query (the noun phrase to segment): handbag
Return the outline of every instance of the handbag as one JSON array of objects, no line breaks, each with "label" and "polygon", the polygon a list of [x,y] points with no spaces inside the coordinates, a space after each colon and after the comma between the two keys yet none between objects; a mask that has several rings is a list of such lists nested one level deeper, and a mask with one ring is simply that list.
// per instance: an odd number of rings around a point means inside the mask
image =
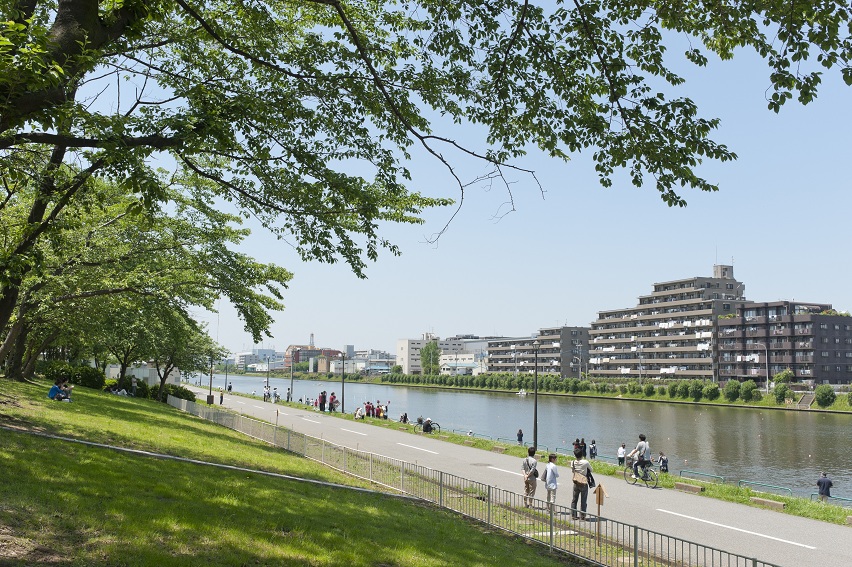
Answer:
[{"label": "handbag", "polygon": [[574,465],[572,462],[572,469],[573,475],[572,479],[575,485],[580,486],[588,486],[588,478],[584,475],[574,469]]}]

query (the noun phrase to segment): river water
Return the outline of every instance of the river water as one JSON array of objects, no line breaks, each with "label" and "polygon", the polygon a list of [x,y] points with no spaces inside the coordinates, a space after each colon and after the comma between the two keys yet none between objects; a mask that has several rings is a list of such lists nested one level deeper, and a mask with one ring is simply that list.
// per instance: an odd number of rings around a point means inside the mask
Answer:
[{"label": "river water", "polygon": [[[646,433],[653,455],[663,451],[669,458],[670,473],[677,474],[684,470],[725,477],[728,482],[749,481],[791,488],[796,494],[806,496],[816,491],[815,483],[821,471],[827,471],[834,482],[833,495],[852,499],[852,467],[847,463],[852,415],[722,407],[544,395],[538,395],[538,443],[550,451],[569,452],[574,438],[584,437],[588,445],[594,438],[601,456],[614,457],[619,445],[625,443],[629,451],[636,445],[639,433]],[[533,442],[533,394],[522,397],[508,393],[432,389],[347,382],[345,406],[349,413],[366,400],[389,402],[390,415],[394,420],[404,411],[413,419],[419,416],[430,417],[445,430],[454,430],[514,441],[519,428],[524,430],[524,442]],[[304,396],[315,398],[322,389],[340,395],[340,382],[296,380],[294,386],[296,400]],[[259,376],[228,376],[236,392],[262,394],[265,377]],[[271,377],[269,383],[284,397],[290,380]],[[225,386],[225,375],[214,375],[213,389]]]}]

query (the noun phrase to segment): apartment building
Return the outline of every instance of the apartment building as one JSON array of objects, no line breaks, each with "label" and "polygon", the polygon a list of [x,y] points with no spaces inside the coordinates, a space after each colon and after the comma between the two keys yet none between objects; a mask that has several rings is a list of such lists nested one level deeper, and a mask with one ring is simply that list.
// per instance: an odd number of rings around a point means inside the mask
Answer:
[{"label": "apartment building", "polygon": [[589,373],[595,376],[621,377],[634,379],[661,378],[717,379],[717,366],[718,343],[715,339],[720,315],[735,314],[738,306],[744,302],[744,284],[735,280],[732,265],[715,265],[711,277],[694,277],[672,281],[655,283],[651,294],[640,296],[635,307],[600,312],[590,331]]},{"label": "apartment building", "polygon": [[788,301],[748,302],[738,306],[733,316],[719,319],[719,375],[721,379],[753,380],[763,384],[774,375],[789,368],[794,374],[796,381],[814,384],[832,383],[847,384],[852,383],[852,318],[838,314],[829,304]]},{"label": "apartment building", "polygon": [[[589,346],[589,327],[569,327],[541,328],[535,336],[526,337],[502,338],[488,341],[488,372],[501,373],[514,373],[525,372],[534,373],[537,364],[539,373],[558,374],[563,378],[577,375],[586,362]],[[535,347],[538,340],[538,353]]]}]

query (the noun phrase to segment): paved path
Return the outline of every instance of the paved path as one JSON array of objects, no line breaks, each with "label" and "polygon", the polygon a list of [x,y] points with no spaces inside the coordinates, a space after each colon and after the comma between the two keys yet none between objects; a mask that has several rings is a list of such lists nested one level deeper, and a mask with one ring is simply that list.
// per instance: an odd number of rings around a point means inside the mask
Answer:
[{"label": "paved path", "polygon": [[[610,496],[602,508],[602,516],[723,550],[785,566],[807,567],[852,566],[852,528],[664,489],[650,490],[641,485],[629,486],[620,478],[599,475],[596,479]],[[523,491],[519,458],[440,441],[437,437],[416,435],[395,429],[372,426],[362,422],[344,421],[308,408],[294,408],[226,394],[223,406],[252,416],[345,446],[411,462],[519,493]],[[558,504],[570,506],[571,491],[569,473],[562,468],[562,487],[557,494]],[[207,394],[206,390],[192,388],[198,393]],[[590,503],[590,513],[595,511]]]}]

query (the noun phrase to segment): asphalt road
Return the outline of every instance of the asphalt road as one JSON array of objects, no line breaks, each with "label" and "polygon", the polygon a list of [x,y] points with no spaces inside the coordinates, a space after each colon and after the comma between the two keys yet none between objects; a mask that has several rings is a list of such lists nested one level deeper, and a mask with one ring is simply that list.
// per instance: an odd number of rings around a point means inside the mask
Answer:
[{"label": "asphalt road", "polygon": [[[620,478],[599,475],[595,478],[605,489],[609,496],[602,508],[601,516],[708,546],[784,566],[807,567],[852,566],[852,533],[849,526],[841,526],[665,489],[652,490],[640,485],[630,486]],[[223,405],[246,415],[252,416],[348,447],[363,450],[432,468],[522,494],[521,459],[442,441],[433,437],[373,426],[362,422],[344,421],[309,408],[299,409],[226,394]],[[569,473],[562,470],[562,489],[557,491],[557,503],[570,506],[571,493]],[[537,495],[543,499],[544,489],[542,484]],[[201,395],[207,390],[191,388]],[[589,512],[595,512],[595,507],[590,503]]]}]

